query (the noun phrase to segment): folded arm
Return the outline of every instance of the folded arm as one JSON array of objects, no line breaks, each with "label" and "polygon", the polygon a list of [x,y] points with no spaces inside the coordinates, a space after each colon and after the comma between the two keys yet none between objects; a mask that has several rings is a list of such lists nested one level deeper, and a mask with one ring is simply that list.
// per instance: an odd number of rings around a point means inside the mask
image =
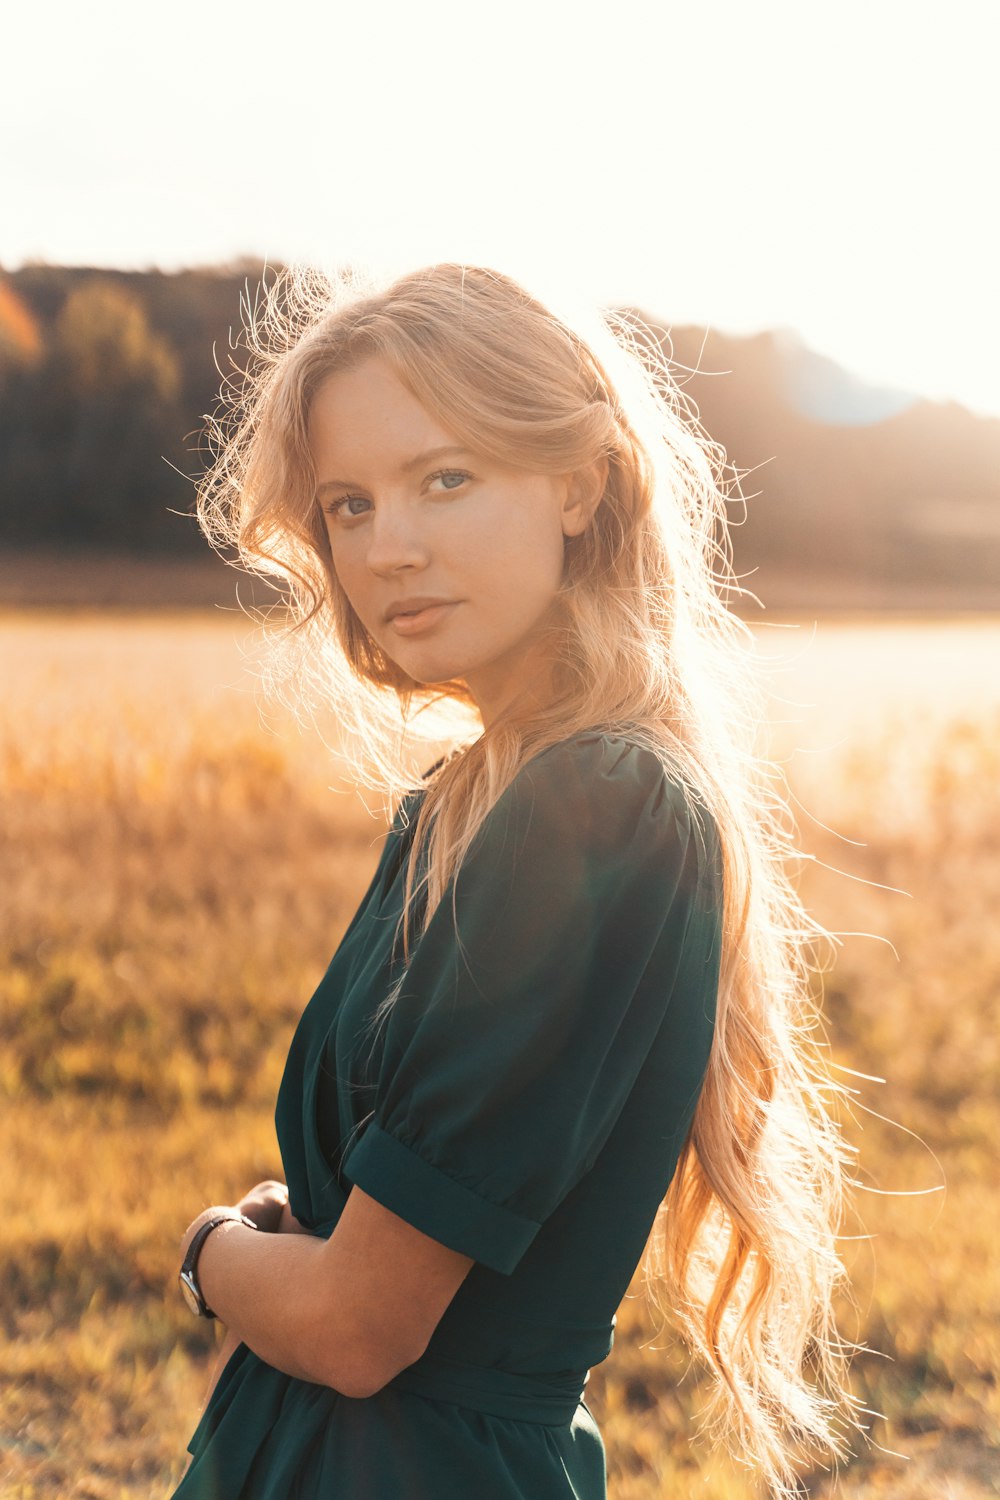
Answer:
[{"label": "folded arm", "polygon": [[[374,1394],[423,1353],[439,1321],[474,1262],[419,1231],[355,1186],[329,1240],[306,1233],[261,1233],[236,1222],[222,1224],[206,1239],[197,1270],[205,1300],[230,1331],[265,1361],[291,1375],[360,1398]],[[184,1237],[182,1252],[201,1223],[218,1210],[217,1205],[195,1218]],[[281,1229],[297,1227],[286,1207],[281,1214]]]}]

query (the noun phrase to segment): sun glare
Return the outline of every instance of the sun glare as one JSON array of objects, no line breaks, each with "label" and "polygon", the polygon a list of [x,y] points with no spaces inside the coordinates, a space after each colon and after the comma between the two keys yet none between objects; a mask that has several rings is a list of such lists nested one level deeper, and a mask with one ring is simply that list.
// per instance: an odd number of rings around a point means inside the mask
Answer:
[{"label": "sun glare", "polygon": [[[236,107],[234,90],[260,74],[259,29],[189,0],[176,0],[167,25],[154,11],[137,20],[126,48],[108,0],[66,16],[54,45],[41,12],[21,11],[12,23],[22,57],[45,56],[45,89],[34,86],[29,67],[13,73],[0,100],[0,127],[17,146],[5,162],[6,201],[19,205],[0,230],[0,265],[11,268],[31,257],[71,264],[178,267],[254,257],[406,265],[442,258],[476,260],[577,285],[593,300],[638,304],[671,323],[698,322],[732,333],[785,326],[862,378],[1000,413],[995,351],[1000,329],[995,283],[1000,241],[990,183],[997,135],[995,7],[961,0],[935,19],[901,0],[844,0],[835,12],[774,0],[762,9],[719,0],[696,6],[654,8],[627,0],[612,11],[574,14],[513,0],[483,39],[456,0],[432,0],[418,13],[387,0],[315,20],[295,68],[269,71],[266,90]],[[163,109],[181,77],[194,107]]]}]

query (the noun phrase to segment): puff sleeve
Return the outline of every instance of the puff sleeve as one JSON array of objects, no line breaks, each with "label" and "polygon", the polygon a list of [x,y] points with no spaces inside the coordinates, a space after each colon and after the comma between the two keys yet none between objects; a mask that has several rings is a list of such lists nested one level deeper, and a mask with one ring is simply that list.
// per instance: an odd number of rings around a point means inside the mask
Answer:
[{"label": "puff sleeve", "polygon": [[512,1271],[548,1217],[594,1163],[624,1107],[670,1006],[694,1003],[710,1031],[715,997],[682,995],[684,954],[691,924],[714,924],[719,895],[706,880],[705,846],[685,795],[651,752],[604,734],[554,745],[526,765],[488,814],[451,886],[412,951],[403,987],[387,1020],[373,1113],[343,1161],[344,1177],[431,1237],[503,1274]]}]

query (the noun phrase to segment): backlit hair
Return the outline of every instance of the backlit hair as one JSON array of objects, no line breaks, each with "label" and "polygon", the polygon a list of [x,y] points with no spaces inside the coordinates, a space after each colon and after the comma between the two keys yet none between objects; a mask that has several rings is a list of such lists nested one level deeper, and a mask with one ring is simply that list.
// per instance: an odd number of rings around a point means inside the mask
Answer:
[{"label": "backlit hair", "polygon": [[[655,753],[716,824],[723,852],[723,949],[716,1030],[704,1089],[675,1175],[654,1226],[644,1263],[648,1290],[718,1377],[713,1407],[739,1455],[756,1464],[777,1495],[794,1494],[794,1462],[812,1449],[843,1457],[854,1402],[846,1388],[847,1345],[836,1330],[832,1299],[844,1273],[836,1248],[848,1152],[831,1109],[844,1087],[831,1078],[810,984],[815,944],[831,939],[798,900],[788,868],[799,855],[782,774],[756,750],[766,706],[750,630],[728,606],[740,591],[731,568],[724,453],[702,433],[652,332],[630,315],[568,321],[503,274],[478,267],[441,263],[377,288],[354,277],[283,272],[248,317],[251,371],[229,391],[228,414],[215,424],[216,459],[199,493],[199,520],[214,543],[236,547],[243,565],[284,581],[289,613],[278,639],[288,680],[334,707],[360,781],[384,790],[390,806],[421,784],[414,752],[432,741],[450,748],[429,778],[413,834],[428,863],[421,889],[409,860],[403,948],[408,952],[421,894],[423,924],[444,896],[481,822],[524,764],[547,746],[593,727],[624,736]],[[548,704],[504,716],[484,730],[462,683],[427,688],[407,677],[361,627],[334,573],[307,436],[311,402],[324,379],[373,355],[385,360],[426,409],[465,446],[536,474],[565,474],[606,459],[608,483],[588,528],[566,542],[564,579],[548,622],[558,665]]]}]

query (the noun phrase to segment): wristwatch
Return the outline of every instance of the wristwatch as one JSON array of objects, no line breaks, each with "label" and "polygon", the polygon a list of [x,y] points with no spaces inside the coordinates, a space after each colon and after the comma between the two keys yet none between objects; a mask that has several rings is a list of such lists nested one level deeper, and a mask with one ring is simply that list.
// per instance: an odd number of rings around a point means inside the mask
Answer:
[{"label": "wristwatch", "polygon": [[210,1233],[222,1223],[231,1222],[241,1222],[247,1227],[257,1230],[258,1226],[246,1216],[234,1209],[215,1216],[201,1225],[191,1240],[179,1273],[179,1285],[189,1308],[195,1315],[205,1318],[215,1318],[216,1314],[207,1306],[197,1278],[197,1264],[203,1246]]}]

